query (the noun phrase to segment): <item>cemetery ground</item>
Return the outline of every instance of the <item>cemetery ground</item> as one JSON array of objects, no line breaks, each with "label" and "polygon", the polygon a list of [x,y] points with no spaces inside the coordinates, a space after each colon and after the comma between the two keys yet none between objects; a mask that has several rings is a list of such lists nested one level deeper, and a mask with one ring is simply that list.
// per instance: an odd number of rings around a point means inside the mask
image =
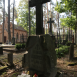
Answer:
[{"label": "cemetery ground", "polygon": [[[68,60],[69,54],[68,54],[63,57],[57,59],[57,65],[56,66],[58,71],[58,75],[60,73],[62,73],[63,76],[61,77],[77,77],[77,59],[72,61],[70,61]],[[22,68],[22,60],[21,62],[23,55],[27,52],[21,52],[19,53],[13,53],[13,63],[15,64],[16,68],[8,68],[4,70],[3,71],[0,75],[0,77],[16,77],[22,73],[22,72],[26,70]],[[4,55],[0,55],[0,60],[3,59],[3,58],[7,58],[7,54],[10,52],[3,51]],[[77,57],[77,48],[75,45],[74,48],[74,57]],[[7,60],[5,59],[6,64],[7,62]],[[1,67],[0,65],[0,69],[3,69]],[[2,60],[2,61],[3,61],[4,60]],[[17,64],[17,62],[18,62],[18,63]]]}]

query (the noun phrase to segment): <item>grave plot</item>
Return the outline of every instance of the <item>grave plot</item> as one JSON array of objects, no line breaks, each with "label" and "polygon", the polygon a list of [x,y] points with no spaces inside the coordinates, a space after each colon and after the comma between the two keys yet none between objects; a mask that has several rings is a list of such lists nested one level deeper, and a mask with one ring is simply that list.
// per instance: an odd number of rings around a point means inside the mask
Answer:
[{"label": "grave plot", "polygon": [[[7,71],[7,74],[12,73],[10,71],[14,72],[16,70],[22,67],[22,58],[23,54],[21,54],[21,53],[17,55],[18,54],[13,54],[9,55],[11,54],[9,53],[4,52],[4,55],[1,55],[0,58],[0,72],[1,70],[0,75],[4,72]],[[11,70],[11,65],[13,68]],[[5,70],[5,68],[6,68],[6,69]]]},{"label": "grave plot", "polygon": [[3,71],[4,73],[4,69],[5,70],[9,67],[7,65],[8,61],[7,58],[8,60],[7,55],[0,55],[0,73],[1,75]]}]

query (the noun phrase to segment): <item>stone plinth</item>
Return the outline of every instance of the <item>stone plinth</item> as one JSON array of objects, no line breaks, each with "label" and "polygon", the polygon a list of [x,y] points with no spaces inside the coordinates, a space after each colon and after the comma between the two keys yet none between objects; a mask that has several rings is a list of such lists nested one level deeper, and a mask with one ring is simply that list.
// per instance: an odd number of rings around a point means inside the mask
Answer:
[{"label": "stone plinth", "polygon": [[57,61],[55,49],[55,45],[53,40],[52,40],[51,36],[47,34],[48,35],[42,35],[38,36],[40,35],[34,36],[29,36],[27,43],[26,47],[27,45],[26,50],[27,48],[28,53],[25,59],[26,63],[25,61],[25,67],[30,71],[32,71],[31,75],[35,73],[39,74],[37,75],[43,74],[44,76],[45,77],[51,77],[52,74],[52,77],[55,77],[56,73],[56,68],[55,68]]}]

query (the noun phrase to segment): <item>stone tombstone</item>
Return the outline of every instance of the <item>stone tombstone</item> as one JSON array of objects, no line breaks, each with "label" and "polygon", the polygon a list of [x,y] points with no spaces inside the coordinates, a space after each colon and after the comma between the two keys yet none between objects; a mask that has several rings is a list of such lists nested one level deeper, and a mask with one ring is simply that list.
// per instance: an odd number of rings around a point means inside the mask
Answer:
[{"label": "stone tombstone", "polygon": [[74,56],[74,44],[71,44],[69,50],[69,60],[73,60]]},{"label": "stone tombstone", "polygon": [[28,52],[26,59],[27,61],[25,66],[28,67],[28,70],[33,71],[35,72],[33,73],[38,73],[38,75],[43,74],[44,76],[45,77],[55,77],[56,73],[56,68],[55,68],[57,60],[56,55],[55,49],[55,45],[50,35],[46,34],[47,35],[41,35],[33,36],[29,36],[26,46],[27,46],[26,49]]},{"label": "stone tombstone", "polygon": [[3,55],[3,47],[0,47],[0,55]]},{"label": "stone tombstone", "polygon": [[13,55],[14,54],[10,53],[8,55],[8,63],[11,65],[9,66],[13,66]]}]

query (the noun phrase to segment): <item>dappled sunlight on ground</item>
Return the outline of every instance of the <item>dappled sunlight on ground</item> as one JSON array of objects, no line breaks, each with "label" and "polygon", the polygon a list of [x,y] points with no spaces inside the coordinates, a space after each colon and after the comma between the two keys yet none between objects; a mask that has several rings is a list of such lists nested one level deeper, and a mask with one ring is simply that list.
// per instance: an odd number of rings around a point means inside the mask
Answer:
[{"label": "dappled sunlight on ground", "polygon": [[[69,58],[69,55],[65,55],[64,57],[60,58],[57,59],[57,65],[56,66],[58,71],[64,75],[62,77],[77,77],[77,64],[73,66],[68,66],[68,64],[74,64],[74,63],[77,63],[77,60],[69,61],[68,57]],[[17,62],[23,59],[22,58],[24,54],[27,54],[28,53],[28,51],[22,52],[21,53],[13,53],[13,57],[15,57],[13,58],[13,63],[15,64]],[[21,72],[20,71],[15,71],[15,69],[8,69],[7,74],[6,74],[7,76],[6,77],[12,77],[12,76],[14,73],[18,73],[21,74],[22,71]],[[7,58],[7,55],[9,52],[6,52],[4,51],[4,55],[0,55],[0,59]],[[77,47],[74,48],[74,57],[77,57]],[[22,62],[18,63],[18,65],[16,66],[16,68],[20,68],[22,65],[21,66]],[[0,76],[0,77],[3,77],[3,76]],[[14,71],[14,72],[13,72]],[[5,77],[5,76],[4,77]]]},{"label": "dappled sunlight on ground", "polygon": [[[64,73],[63,76],[64,77],[77,77],[77,64],[73,66],[68,66],[68,64],[72,64],[77,63],[77,60],[71,61],[69,61],[68,57],[70,56],[68,55],[63,56],[65,57],[59,58],[57,60],[57,66],[55,66],[59,69],[57,70]],[[77,57],[77,47],[75,48],[74,49],[74,57]]]}]

